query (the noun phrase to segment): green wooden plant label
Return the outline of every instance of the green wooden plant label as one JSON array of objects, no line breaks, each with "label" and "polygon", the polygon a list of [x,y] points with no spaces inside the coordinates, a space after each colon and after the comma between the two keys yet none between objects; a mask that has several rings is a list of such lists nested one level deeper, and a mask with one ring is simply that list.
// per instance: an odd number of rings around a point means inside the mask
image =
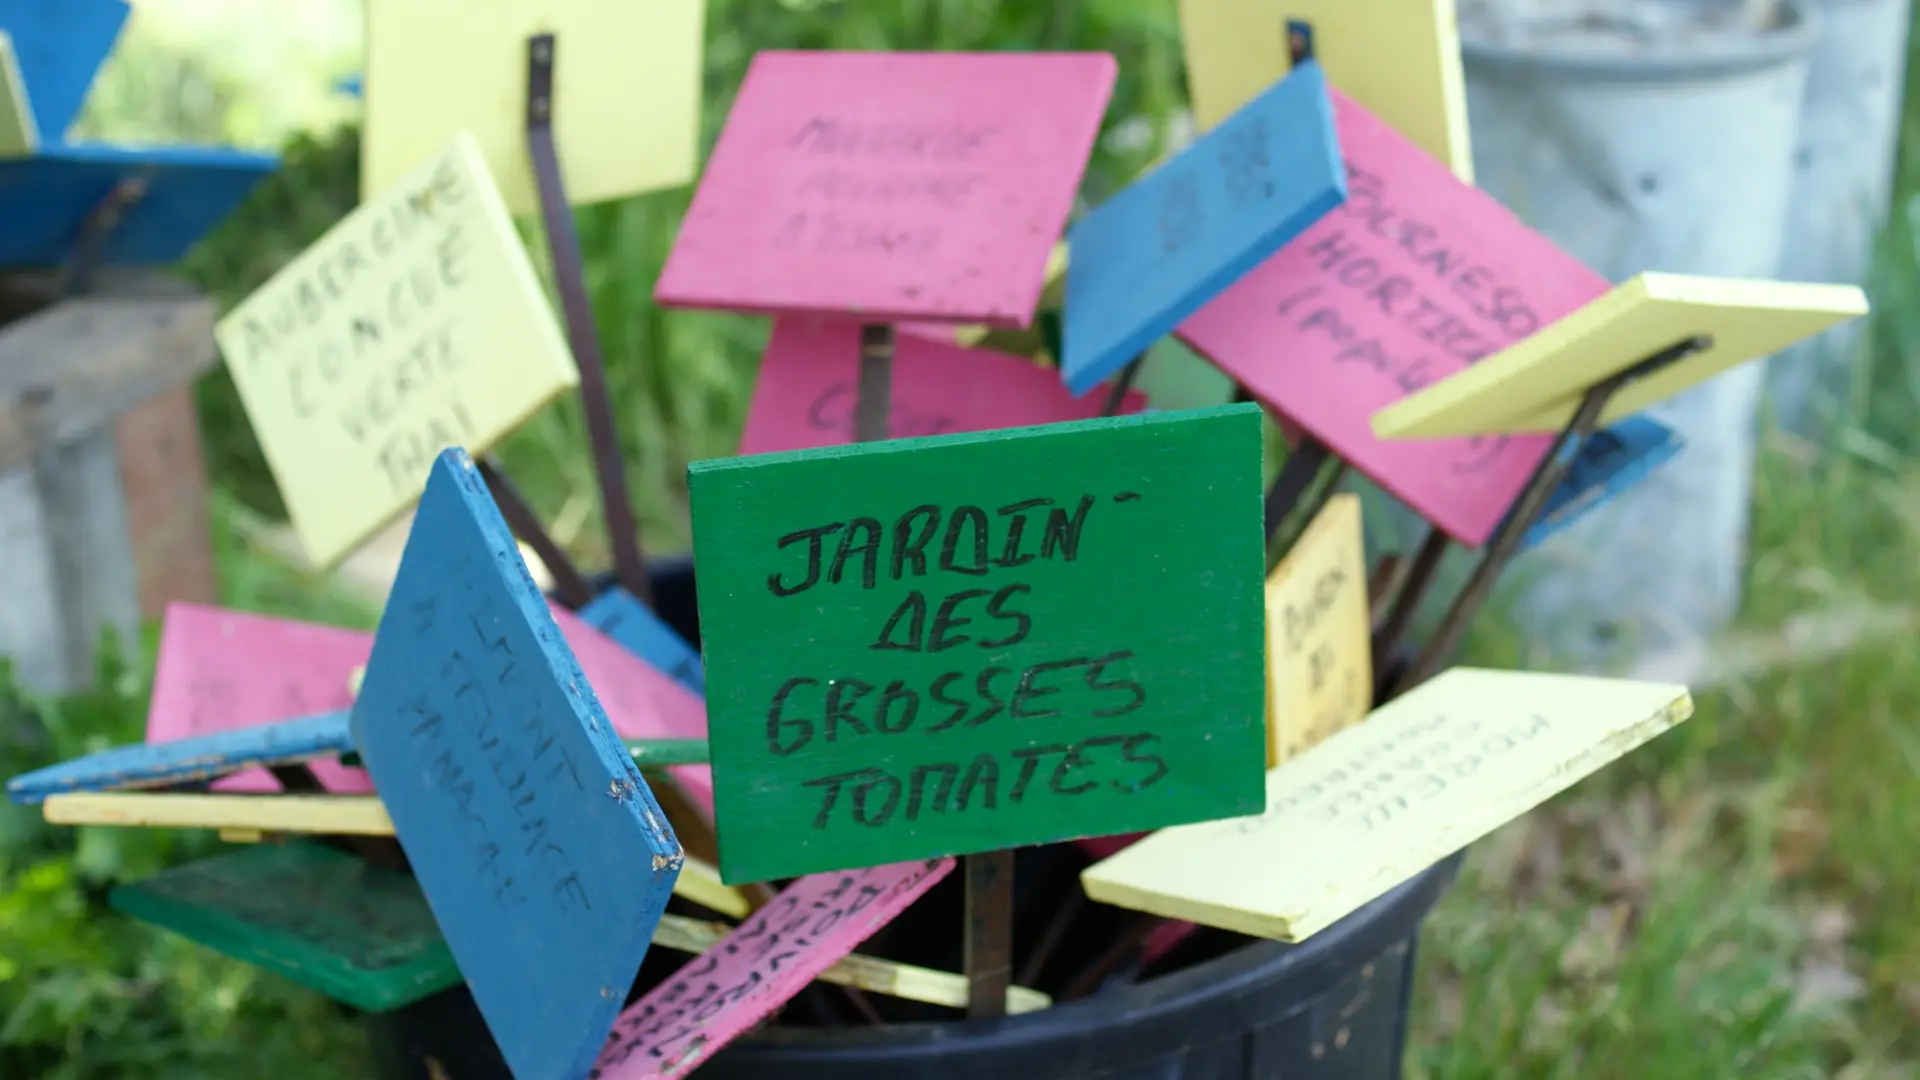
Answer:
[{"label": "green wooden plant label", "polygon": [[1257,405],[1238,406],[696,462],[689,468],[722,879],[731,884],[1118,833],[1259,812],[1264,772],[1261,433]]},{"label": "green wooden plant label", "polygon": [[111,892],[109,904],[123,913],[167,929],[217,951],[274,972],[365,1012],[382,1012],[402,1007],[459,983],[462,978],[418,886],[405,874],[370,866],[358,858],[317,844],[266,844],[177,867]]}]

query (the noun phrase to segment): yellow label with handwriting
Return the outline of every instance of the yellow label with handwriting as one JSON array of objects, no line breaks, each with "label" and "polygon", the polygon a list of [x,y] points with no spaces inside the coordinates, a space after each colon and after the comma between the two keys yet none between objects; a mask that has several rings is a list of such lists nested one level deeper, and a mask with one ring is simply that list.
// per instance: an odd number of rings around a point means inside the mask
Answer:
[{"label": "yellow label with handwriting", "polygon": [[1286,21],[1303,18],[1314,27],[1314,54],[1330,82],[1439,160],[1467,184],[1474,179],[1454,0],[1180,0],[1179,11],[1192,106],[1199,129],[1208,131],[1290,71]]},{"label": "yellow label with handwriting", "polygon": [[1085,894],[1097,901],[1255,936],[1294,942],[1311,936],[1686,719],[1693,705],[1684,686],[1604,678],[1461,668],[1450,670],[1376,710],[1366,721],[1345,730],[1268,772],[1266,813],[1162,829],[1082,872]]},{"label": "yellow label with handwriting", "polygon": [[10,36],[0,30],[0,158],[29,156],[38,149],[39,139],[37,125],[20,71]]},{"label": "yellow label with handwriting", "polygon": [[552,129],[570,203],[586,204],[687,184],[695,174],[700,117],[705,0],[367,0],[367,49],[361,167],[363,200],[373,198],[462,130],[473,135],[512,212],[529,215],[538,212],[537,190],[527,149],[528,38],[541,33],[554,34]]},{"label": "yellow label with handwriting", "polygon": [[460,445],[477,457],[545,404],[577,385],[579,376],[533,266],[474,142],[463,134],[380,196],[355,210],[220,321],[215,335],[307,555],[317,567],[329,567],[412,505],[420,496],[429,468],[442,449]]},{"label": "yellow label with handwriting", "polygon": [[1359,496],[1339,494],[1330,499],[1268,578],[1265,591],[1267,625],[1269,766],[1285,761],[1367,716],[1372,694],[1371,633]]},{"label": "yellow label with handwriting", "polygon": [[1735,366],[1771,354],[1869,310],[1865,293],[1854,285],[1793,283],[1649,272],[1633,278],[1535,334],[1374,414],[1370,425],[1378,437],[1418,439],[1557,432],[1570,422],[1587,390],[1684,340],[1704,337],[1706,347],[1624,386],[1611,397],[1599,421],[1603,426],[1681,392]]}]

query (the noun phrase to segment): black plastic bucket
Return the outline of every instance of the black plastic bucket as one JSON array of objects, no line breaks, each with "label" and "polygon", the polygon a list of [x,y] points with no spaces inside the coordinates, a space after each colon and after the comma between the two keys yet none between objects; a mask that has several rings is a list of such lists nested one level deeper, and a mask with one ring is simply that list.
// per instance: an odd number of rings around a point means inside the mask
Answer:
[{"label": "black plastic bucket", "polygon": [[[1135,983],[1118,978],[1092,996],[1033,1013],[992,1020],[951,1020],[855,1026],[767,1026],[735,1042],[696,1070],[704,1080],[1093,1080],[1269,1080],[1392,1080],[1400,1075],[1418,935],[1423,919],[1456,877],[1460,856],[1445,860],[1298,947],[1209,930],[1196,932],[1167,959],[1186,966]],[[367,1022],[381,1080],[511,1080],[464,985]],[[691,641],[699,641],[691,563],[678,561],[657,564],[653,598],[660,615]],[[903,920],[884,931],[892,954],[944,954],[957,947],[959,916],[953,913],[951,934],[933,934],[927,920]],[[1053,849],[1026,849],[1016,877],[1031,881],[1026,858],[1040,871],[1067,870],[1044,862]],[[653,950],[644,972],[666,974],[686,960],[677,954]],[[1048,912],[1019,911],[1015,939],[1025,941],[1030,919]],[[1112,909],[1089,904],[1086,921],[1111,917]],[[958,874],[941,885],[957,894]],[[935,907],[940,898],[932,895],[920,907]]]}]

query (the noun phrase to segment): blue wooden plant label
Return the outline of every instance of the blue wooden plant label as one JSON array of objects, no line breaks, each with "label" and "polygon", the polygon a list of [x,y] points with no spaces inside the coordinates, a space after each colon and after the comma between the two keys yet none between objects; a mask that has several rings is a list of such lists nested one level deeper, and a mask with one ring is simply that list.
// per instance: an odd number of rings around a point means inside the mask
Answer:
[{"label": "blue wooden plant label", "polygon": [[20,73],[42,139],[47,144],[58,144],[80,113],[97,72],[111,52],[131,9],[125,0],[0,0],[0,27],[12,40]]},{"label": "blue wooden plant label", "polygon": [[450,448],[432,466],[351,717],[358,746],[431,909],[516,1080],[580,1080],[590,1069],[628,993],[683,862],[680,846],[566,644],[469,456]]},{"label": "blue wooden plant label", "polygon": [[703,666],[699,653],[649,608],[623,588],[616,586],[600,594],[578,612],[583,619],[635,655],[669,676],[690,692],[704,698],[705,690]]},{"label": "blue wooden plant label", "polygon": [[1070,229],[1062,369],[1065,385],[1076,394],[1085,394],[1347,198],[1346,177],[1326,83],[1317,63],[1307,61],[1172,159],[1145,174]]},{"label": "blue wooden plant label", "polygon": [[64,264],[71,257],[85,221],[119,188],[130,198],[102,242],[99,259],[103,265],[144,266],[173,264],[232,212],[279,163],[276,156],[230,149],[180,147],[138,148],[97,145],[46,146],[34,157],[0,160],[0,219],[8,223],[0,232],[0,268],[45,268]]},{"label": "blue wooden plant label", "polygon": [[255,766],[282,764],[353,751],[347,712],[337,711],[281,722],[159,743],[116,747],[18,776],[7,782],[8,797],[17,804],[39,803],[52,794],[160,786],[210,779]]},{"label": "blue wooden plant label", "polygon": [[1523,536],[1520,550],[1532,548],[1638,483],[1654,469],[1674,457],[1684,446],[1684,440],[1672,429],[1644,415],[1635,414],[1593,434],[1582,443],[1566,475],[1554,491],[1540,515]]}]

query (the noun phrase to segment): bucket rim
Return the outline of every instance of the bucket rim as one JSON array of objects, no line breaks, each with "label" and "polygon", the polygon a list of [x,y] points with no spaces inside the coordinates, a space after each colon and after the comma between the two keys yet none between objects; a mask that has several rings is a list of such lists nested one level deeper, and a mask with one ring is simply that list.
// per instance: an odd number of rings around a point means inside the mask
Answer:
[{"label": "bucket rim", "polygon": [[1470,36],[1470,24],[1461,24],[1461,51],[1464,64],[1486,75],[1612,82],[1638,82],[1730,77],[1785,66],[1806,58],[1818,42],[1823,29],[1822,15],[1810,0],[1782,0],[1780,24],[1757,34],[1717,34],[1710,49],[1676,49],[1660,44],[1643,51],[1626,54],[1558,43],[1499,42]]}]

